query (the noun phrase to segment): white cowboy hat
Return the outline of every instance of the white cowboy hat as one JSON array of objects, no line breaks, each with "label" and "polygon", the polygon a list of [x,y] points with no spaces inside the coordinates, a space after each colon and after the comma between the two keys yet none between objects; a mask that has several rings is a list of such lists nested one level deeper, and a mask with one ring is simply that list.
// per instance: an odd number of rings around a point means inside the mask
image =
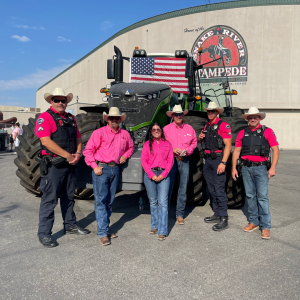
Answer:
[{"label": "white cowboy hat", "polygon": [[183,111],[181,105],[176,105],[174,106],[172,111],[167,111],[166,114],[170,117],[172,117],[173,113],[183,113],[183,115],[186,115],[188,112],[188,110]]},{"label": "white cowboy hat", "polygon": [[113,116],[116,117],[120,117],[121,119],[120,123],[124,121],[126,118],[126,114],[124,113],[121,114],[119,108],[115,107],[111,107],[108,114],[105,113],[107,112],[103,112],[103,117],[104,121],[108,122],[108,118]]},{"label": "white cowboy hat", "polygon": [[211,101],[210,103],[209,101],[209,104],[207,108],[203,108],[206,110],[204,111],[213,110],[217,110],[218,112],[218,114],[222,114],[224,111],[224,109],[223,108],[218,106],[216,103]]},{"label": "white cowboy hat", "polygon": [[51,103],[52,98],[55,96],[59,96],[66,97],[67,101],[68,104],[73,98],[73,94],[71,93],[70,92],[67,96],[65,93],[63,89],[61,88],[55,88],[55,89],[52,94],[49,93],[45,93],[44,96],[45,100],[49,103]]},{"label": "white cowboy hat", "polygon": [[250,107],[248,111],[248,113],[244,114],[242,114],[242,118],[245,118],[243,119],[248,120],[247,118],[250,116],[255,116],[253,115],[260,116],[261,120],[262,120],[266,117],[266,113],[262,112],[258,112],[260,111],[255,107]]}]

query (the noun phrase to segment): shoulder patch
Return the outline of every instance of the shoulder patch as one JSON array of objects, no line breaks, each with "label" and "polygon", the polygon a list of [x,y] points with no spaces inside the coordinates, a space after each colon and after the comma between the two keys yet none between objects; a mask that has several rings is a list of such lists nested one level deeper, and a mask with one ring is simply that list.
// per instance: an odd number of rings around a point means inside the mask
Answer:
[{"label": "shoulder patch", "polygon": [[43,123],[44,121],[44,119],[43,118],[39,118],[37,121],[37,125],[38,123],[39,125]]},{"label": "shoulder patch", "polygon": [[229,131],[230,128],[230,125],[227,124],[226,127]]},{"label": "shoulder patch", "polygon": [[44,131],[44,128],[40,126],[39,125],[38,132],[40,131]]}]

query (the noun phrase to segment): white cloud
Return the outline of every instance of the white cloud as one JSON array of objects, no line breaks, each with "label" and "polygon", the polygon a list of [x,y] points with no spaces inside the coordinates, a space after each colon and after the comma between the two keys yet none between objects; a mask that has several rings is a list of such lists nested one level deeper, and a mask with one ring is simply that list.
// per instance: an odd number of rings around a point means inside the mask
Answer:
[{"label": "white cloud", "polygon": [[31,40],[27,37],[25,36],[21,36],[23,37],[16,35],[14,35],[10,38],[14,38],[17,39],[22,42],[27,42]]},{"label": "white cloud", "polygon": [[38,88],[57,75],[70,66],[68,65],[64,65],[60,67],[55,67],[51,69],[47,70],[45,70],[37,69],[37,72],[32,74],[27,75],[13,80],[0,80],[0,90],[4,91],[5,90],[14,90],[32,88]]},{"label": "white cloud", "polygon": [[58,42],[71,42],[71,40],[69,39],[67,39],[61,36],[58,36],[57,39]]},{"label": "white cloud", "polygon": [[14,25],[16,28],[27,29],[34,29],[38,30],[36,29],[44,30],[45,28],[41,26],[37,27],[35,26],[31,26],[20,24],[16,24]]},{"label": "white cloud", "polygon": [[100,25],[100,29],[101,31],[105,31],[110,28],[113,27],[113,23],[109,20],[105,20],[107,21],[103,21]]}]

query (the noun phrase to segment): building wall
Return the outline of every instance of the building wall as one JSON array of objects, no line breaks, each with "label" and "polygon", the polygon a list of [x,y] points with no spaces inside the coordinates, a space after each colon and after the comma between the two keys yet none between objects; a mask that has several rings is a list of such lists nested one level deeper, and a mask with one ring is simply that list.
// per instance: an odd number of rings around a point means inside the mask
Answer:
[{"label": "building wall", "polygon": [[[300,40],[297,36],[297,29],[300,24],[300,5],[268,5],[218,10],[192,14],[164,20],[137,28],[119,36],[91,54],[87,57],[37,91],[36,97],[37,107],[44,111],[48,106],[43,97],[44,93],[53,91],[55,87],[62,87],[67,93],[71,92],[78,97],[80,102],[96,104],[102,103],[103,94],[98,91],[111,81],[106,79],[106,60],[112,57],[114,44],[120,48],[124,56],[131,57],[135,45],[149,53],[154,52],[167,52],[174,53],[176,49],[185,49],[190,51],[201,31],[193,31],[185,32],[185,29],[208,28],[215,25],[228,25],[240,33],[246,43],[249,55],[248,66],[248,80],[246,84],[232,84],[232,88],[238,89],[238,95],[233,98],[235,106],[247,109],[251,106],[256,106],[262,110],[272,110],[272,115],[281,120],[274,123],[274,131],[279,133],[281,129],[279,123],[284,123],[284,118],[288,116],[295,120],[300,121],[300,101],[299,97],[300,87],[300,72],[300,61],[298,57],[300,50]],[[283,148],[295,148],[295,140],[284,135],[281,144]],[[129,69],[129,63],[124,60],[124,81],[128,81]],[[283,109],[282,113],[277,113],[279,109]],[[288,113],[285,109],[290,109]]]}]

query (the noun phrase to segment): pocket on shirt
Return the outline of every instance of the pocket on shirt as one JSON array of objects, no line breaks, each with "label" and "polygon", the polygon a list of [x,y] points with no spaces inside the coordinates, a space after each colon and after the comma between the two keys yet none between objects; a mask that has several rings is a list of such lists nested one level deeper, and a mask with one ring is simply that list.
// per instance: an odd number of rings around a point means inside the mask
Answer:
[{"label": "pocket on shirt", "polygon": [[188,136],[186,134],[183,138],[183,145],[186,146],[190,146],[190,145],[192,141],[192,136]]}]

